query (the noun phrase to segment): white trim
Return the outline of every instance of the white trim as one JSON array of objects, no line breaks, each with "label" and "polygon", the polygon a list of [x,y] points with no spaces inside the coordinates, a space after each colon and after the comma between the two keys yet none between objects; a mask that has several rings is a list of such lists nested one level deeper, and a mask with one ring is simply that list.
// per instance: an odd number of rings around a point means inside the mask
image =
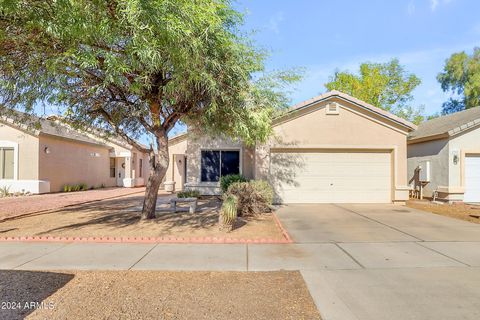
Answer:
[{"label": "white trim", "polygon": [[14,176],[13,180],[18,180],[18,176],[19,168],[18,164],[19,158],[19,144],[15,142],[10,141],[0,140],[0,149],[1,147],[8,148],[14,148]]}]

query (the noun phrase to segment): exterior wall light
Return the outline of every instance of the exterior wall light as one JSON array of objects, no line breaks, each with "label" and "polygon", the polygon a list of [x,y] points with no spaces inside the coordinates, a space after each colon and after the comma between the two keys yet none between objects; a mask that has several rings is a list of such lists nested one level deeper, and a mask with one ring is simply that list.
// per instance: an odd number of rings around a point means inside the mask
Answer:
[{"label": "exterior wall light", "polygon": [[50,148],[47,146],[45,146],[44,151],[46,154],[50,154],[51,152]]},{"label": "exterior wall light", "polygon": [[459,160],[459,155],[457,150],[453,150],[455,151],[452,151],[452,156],[453,164],[456,165],[458,164]]}]

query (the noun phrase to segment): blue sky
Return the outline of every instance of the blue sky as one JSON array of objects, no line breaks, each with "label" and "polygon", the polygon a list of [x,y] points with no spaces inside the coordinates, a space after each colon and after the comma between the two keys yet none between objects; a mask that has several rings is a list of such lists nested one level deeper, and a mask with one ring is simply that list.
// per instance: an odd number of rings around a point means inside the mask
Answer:
[{"label": "blue sky", "polygon": [[343,70],[357,71],[360,63],[365,61],[385,62],[395,57],[411,72],[421,78],[422,83],[414,92],[414,105],[425,105],[425,115],[441,111],[441,105],[447,98],[436,79],[436,75],[442,70],[444,62],[452,53],[464,50],[471,54],[474,46],[480,46],[480,1],[454,0],[372,0],[356,1],[338,0],[334,1],[318,0],[237,0],[235,6],[241,11],[246,13],[245,22],[245,30],[256,30],[254,37],[258,45],[272,52],[267,61],[267,69],[283,69],[300,66],[306,69],[305,79],[296,85],[295,91],[291,94],[292,103],[300,102],[326,91],[324,85],[336,69]]}]

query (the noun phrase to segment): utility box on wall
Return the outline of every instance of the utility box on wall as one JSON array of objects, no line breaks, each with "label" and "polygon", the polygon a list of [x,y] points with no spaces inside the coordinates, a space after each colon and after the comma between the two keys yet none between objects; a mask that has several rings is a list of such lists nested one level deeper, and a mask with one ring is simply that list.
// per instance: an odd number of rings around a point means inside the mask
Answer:
[{"label": "utility box on wall", "polygon": [[421,161],[419,164],[419,180],[422,182],[429,182],[430,180],[431,170],[430,165],[430,161]]}]

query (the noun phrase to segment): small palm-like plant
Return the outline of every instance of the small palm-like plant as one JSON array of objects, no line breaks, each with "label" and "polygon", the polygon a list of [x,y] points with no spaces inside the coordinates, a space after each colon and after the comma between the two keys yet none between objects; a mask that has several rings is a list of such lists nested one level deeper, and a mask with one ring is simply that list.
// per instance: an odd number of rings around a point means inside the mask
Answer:
[{"label": "small palm-like plant", "polygon": [[0,187],[0,197],[6,197],[10,195],[10,187],[4,186],[2,187]]},{"label": "small palm-like plant", "polygon": [[223,230],[227,230],[228,232],[233,230],[237,219],[238,199],[235,195],[227,195],[224,199],[220,213],[219,217],[220,229]]}]

